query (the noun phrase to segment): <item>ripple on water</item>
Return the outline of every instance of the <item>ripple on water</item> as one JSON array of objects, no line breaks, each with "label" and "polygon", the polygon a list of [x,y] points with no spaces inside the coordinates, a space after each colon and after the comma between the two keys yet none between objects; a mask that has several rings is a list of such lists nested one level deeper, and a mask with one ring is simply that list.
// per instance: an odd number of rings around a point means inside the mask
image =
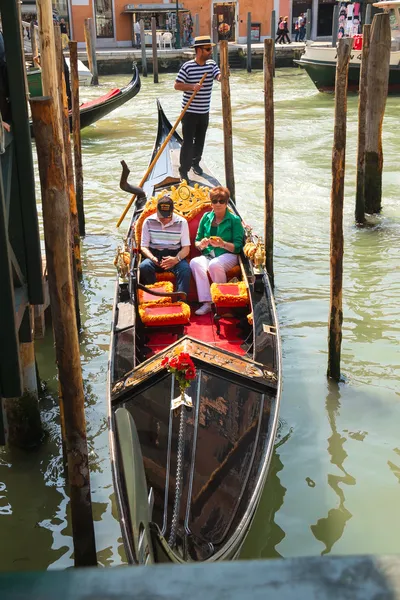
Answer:
[{"label": "ripple on water", "polygon": [[[347,382],[338,386],[327,383],[327,325],[329,305],[329,230],[333,112],[333,95],[319,95],[303,70],[278,68],[275,80],[275,290],[283,343],[284,392],[282,397],[280,440],[273,457],[267,487],[243,557],[311,555],[322,553],[399,552],[400,526],[397,509],[400,504],[398,430],[400,407],[399,372],[400,356],[399,261],[400,223],[398,158],[400,149],[396,101],[389,97],[383,129],[384,151],[383,214],[375,218],[373,227],[357,228],[353,223],[357,124],[357,97],[349,97],[344,218],[345,254],[344,258],[342,370]],[[81,300],[83,327],[81,341],[97,547],[101,564],[114,566],[123,560],[118,519],[110,496],[112,483],[109,463],[105,400],[107,357],[115,274],[113,264],[115,249],[125,235],[127,220],[118,233],[115,225],[130,196],[119,190],[120,160],[125,159],[131,170],[130,182],[138,183],[147,167],[156,134],[156,97],[160,97],[171,122],[180,113],[181,97],[173,89],[174,75],[160,74],[160,84],[155,86],[149,76],[136,98],[82,133],[87,236],[82,242],[83,276]],[[50,330],[45,340],[37,343],[40,368],[47,378],[55,400],[43,405],[43,417],[50,433],[47,443],[32,457],[21,458],[0,449],[0,513],[3,534],[10,543],[0,554],[2,569],[70,567],[72,550],[71,532],[67,514],[68,499],[63,491],[58,425],[55,420],[57,388]],[[231,73],[236,196],[240,212],[259,234],[263,232],[264,152],[263,77],[261,71]],[[213,96],[210,124],[205,157],[212,170],[223,179],[221,99],[217,91]],[[82,99],[89,99],[128,82],[129,76],[101,77],[101,88],[85,88]],[[25,498],[30,497],[30,511],[25,510]]]}]

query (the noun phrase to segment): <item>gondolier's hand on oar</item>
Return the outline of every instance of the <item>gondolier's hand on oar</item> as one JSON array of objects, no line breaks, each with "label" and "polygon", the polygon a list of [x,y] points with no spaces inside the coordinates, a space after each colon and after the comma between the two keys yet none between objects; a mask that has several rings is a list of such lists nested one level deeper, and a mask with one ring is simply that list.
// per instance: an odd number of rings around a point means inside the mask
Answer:
[{"label": "gondolier's hand on oar", "polygon": [[[171,130],[162,144],[154,158],[148,168],[139,185],[140,188],[142,188],[152,170],[174,133],[186,112],[196,95],[198,91],[194,90],[192,94]],[[136,194],[134,194],[129,202],[125,208],[120,218],[117,223],[117,227],[119,227],[124,219],[129,209],[136,198]],[[207,77],[207,73],[204,73],[199,83],[194,86],[200,86],[199,90]]]}]

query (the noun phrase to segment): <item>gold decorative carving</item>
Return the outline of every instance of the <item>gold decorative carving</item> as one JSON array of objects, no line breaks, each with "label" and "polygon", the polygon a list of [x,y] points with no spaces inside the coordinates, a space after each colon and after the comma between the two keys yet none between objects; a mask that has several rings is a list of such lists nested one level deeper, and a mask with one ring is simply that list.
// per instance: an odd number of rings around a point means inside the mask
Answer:
[{"label": "gold decorative carving", "polygon": [[184,180],[178,187],[172,185],[170,189],[164,189],[151,198],[147,201],[143,211],[135,224],[135,232],[136,244],[140,246],[142,226],[145,219],[156,212],[157,203],[158,199],[166,195],[170,197],[174,203],[174,212],[185,218],[189,222],[207,207],[211,208],[211,204],[209,194],[209,188],[195,183],[194,187],[188,185]]},{"label": "gold decorative carving", "polygon": [[250,379],[264,380],[266,379],[273,380],[272,373],[264,370],[262,365],[249,360],[243,357],[237,357],[231,354],[226,354],[222,351],[197,341],[187,336],[175,344],[170,346],[155,357],[149,359],[133,370],[121,386],[121,382],[117,382],[113,389],[113,393],[121,392],[123,387],[125,389],[137,385],[152,375],[163,369],[161,362],[165,356],[177,356],[182,352],[188,353],[192,358],[196,358],[213,365],[221,367],[229,371],[246,377]]}]

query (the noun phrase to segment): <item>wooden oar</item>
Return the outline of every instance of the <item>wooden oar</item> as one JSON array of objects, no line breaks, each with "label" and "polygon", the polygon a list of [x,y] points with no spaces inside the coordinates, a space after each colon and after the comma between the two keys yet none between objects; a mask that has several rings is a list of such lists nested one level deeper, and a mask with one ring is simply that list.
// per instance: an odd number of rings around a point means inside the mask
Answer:
[{"label": "wooden oar", "polygon": [[[196,95],[199,90],[195,90],[182,111],[177,120],[158,151],[155,157],[149,166],[140,183],[139,182],[139,187],[143,187],[144,183],[146,182],[147,178],[175,131],[186,112]],[[128,203],[116,225],[117,229],[120,226],[136,197],[135,193]],[[207,73],[205,73],[198,84],[202,85],[204,81],[207,76]]]}]

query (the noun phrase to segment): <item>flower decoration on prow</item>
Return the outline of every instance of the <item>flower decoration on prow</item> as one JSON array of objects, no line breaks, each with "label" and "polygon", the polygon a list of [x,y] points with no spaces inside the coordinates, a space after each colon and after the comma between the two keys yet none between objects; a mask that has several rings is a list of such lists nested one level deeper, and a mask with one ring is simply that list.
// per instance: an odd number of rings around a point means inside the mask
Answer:
[{"label": "flower decoration on prow", "polygon": [[170,357],[166,356],[162,361],[160,365],[167,368],[168,372],[173,373],[179,385],[182,394],[186,388],[190,386],[191,381],[195,379],[196,375],[196,369],[194,364],[188,353],[182,352],[177,356]]},{"label": "flower decoration on prow", "polygon": [[166,356],[161,362],[161,366],[167,368],[168,372],[173,373],[180,389],[180,396],[172,400],[171,407],[175,415],[179,414],[179,407],[184,406],[190,411],[193,407],[192,398],[185,393],[185,389],[189,387],[192,380],[196,379],[196,369],[192,360],[188,353],[182,352],[177,356],[170,357]]}]

